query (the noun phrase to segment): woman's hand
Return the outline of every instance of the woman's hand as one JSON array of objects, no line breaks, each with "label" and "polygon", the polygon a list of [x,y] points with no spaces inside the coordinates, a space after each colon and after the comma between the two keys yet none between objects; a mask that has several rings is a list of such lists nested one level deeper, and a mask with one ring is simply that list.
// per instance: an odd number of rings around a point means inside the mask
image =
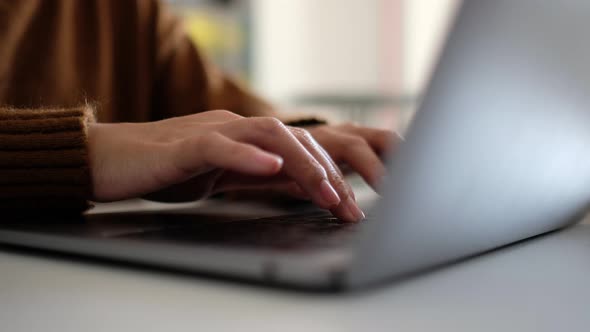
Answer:
[{"label": "woman's hand", "polygon": [[354,198],[354,194],[334,162],[308,131],[283,125],[278,119],[268,117],[245,118],[227,111],[211,111],[193,115],[146,123],[94,124],[89,127],[89,139],[88,152],[93,184],[94,199],[98,201],[110,201],[142,196],[178,184],[189,185],[194,198],[202,198],[214,193],[230,190],[279,185],[288,186],[293,193],[307,196],[318,206],[329,210],[337,217],[345,221],[360,221],[364,216]]},{"label": "woman's hand", "polygon": [[326,150],[334,161],[344,169],[349,169],[358,173],[362,176],[365,181],[375,189],[386,171],[383,161],[384,155],[392,150],[401,140],[400,136],[391,131],[364,127],[351,124],[343,124],[334,126],[326,125],[316,126],[308,129],[317,142]]}]

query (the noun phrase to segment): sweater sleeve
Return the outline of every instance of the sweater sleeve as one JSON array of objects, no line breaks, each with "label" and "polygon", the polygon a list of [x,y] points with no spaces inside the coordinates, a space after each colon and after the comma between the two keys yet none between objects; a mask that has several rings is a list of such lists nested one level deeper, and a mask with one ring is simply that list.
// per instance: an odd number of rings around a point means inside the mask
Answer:
[{"label": "sweater sleeve", "polygon": [[155,106],[153,119],[161,119],[176,116],[188,115],[193,113],[218,109],[225,109],[244,116],[281,116],[274,107],[243,84],[222,71],[216,65],[209,61],[188,36],[179,17],[173,14],[168,6],[160,1],[155,1],[154,29],[156,36],[155,41],[156,77],[154,102]]},{"label": "sweater sleeve", "polygon": [[79,108],[65,109],[45,109],[41,110],[0,108],[0,210],[26,210],[30,212],[38,212],[47,210],[71,213],[80,213],[89,207],[88,198],[91,192],[91,185],[87,157],[87,125],[94,120],[92,107],[84,106]]}]

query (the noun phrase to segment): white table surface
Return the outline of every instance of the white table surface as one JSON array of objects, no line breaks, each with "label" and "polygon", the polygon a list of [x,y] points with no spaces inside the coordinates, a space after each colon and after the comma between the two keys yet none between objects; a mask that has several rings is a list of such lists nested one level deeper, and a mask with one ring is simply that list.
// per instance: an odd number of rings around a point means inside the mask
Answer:
[{"label": "white table surface", "polygon": [[590,331],[590,225],[582,224],[543,237],[528,241],[402,282],[351,294],[308,294],[163,272],[158,272],[0,249],[0,331],[77,331],[379,331]]}]

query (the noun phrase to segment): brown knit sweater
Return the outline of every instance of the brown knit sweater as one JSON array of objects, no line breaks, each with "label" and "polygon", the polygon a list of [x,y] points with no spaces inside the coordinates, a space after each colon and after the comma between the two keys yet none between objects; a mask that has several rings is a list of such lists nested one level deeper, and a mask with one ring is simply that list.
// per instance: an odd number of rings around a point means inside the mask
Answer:
[{"label": "brown knit sweater", "polygon": [[86,124],[94,119],[89,107],[76,107],[89,101],[96,105],[96,119],[101,122],[138,121],[149,121],[214,109],[227,109],[243,115],[276,115],[272,107],[211,65],[204,59],[185,34],[179,20],[160,2],[152,0],[0,0],[0,208],[15,207],[84,209],[90,191],[85,150]]},{"label": "brown knit sweater", "polygon": [[86,129],[89,122],[95,119],[90,107],[79,107],[81,108],[32,110],[22,109],[0,109],[0,209],[31,209],[84,210],[89,206],[85,198],[89,196],[89,178],[86,154]]}]

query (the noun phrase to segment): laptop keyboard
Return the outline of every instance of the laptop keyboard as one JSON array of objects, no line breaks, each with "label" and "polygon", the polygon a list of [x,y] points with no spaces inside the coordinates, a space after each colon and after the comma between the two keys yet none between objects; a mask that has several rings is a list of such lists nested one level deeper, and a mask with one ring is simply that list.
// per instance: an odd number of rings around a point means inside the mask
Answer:
[{"label": "laptop keyboard", "polygon": [[123,234],[119,238],[132,239],[146,241],[166,242],[199,245],[213,245],[256,248],[263,248],[279,250],[300,250],[342,246],[346,244],[363,223],[343,223],[327,213],[320,214],[281,216],[247,220],[211,223],[200,223],[137,233]]}]

